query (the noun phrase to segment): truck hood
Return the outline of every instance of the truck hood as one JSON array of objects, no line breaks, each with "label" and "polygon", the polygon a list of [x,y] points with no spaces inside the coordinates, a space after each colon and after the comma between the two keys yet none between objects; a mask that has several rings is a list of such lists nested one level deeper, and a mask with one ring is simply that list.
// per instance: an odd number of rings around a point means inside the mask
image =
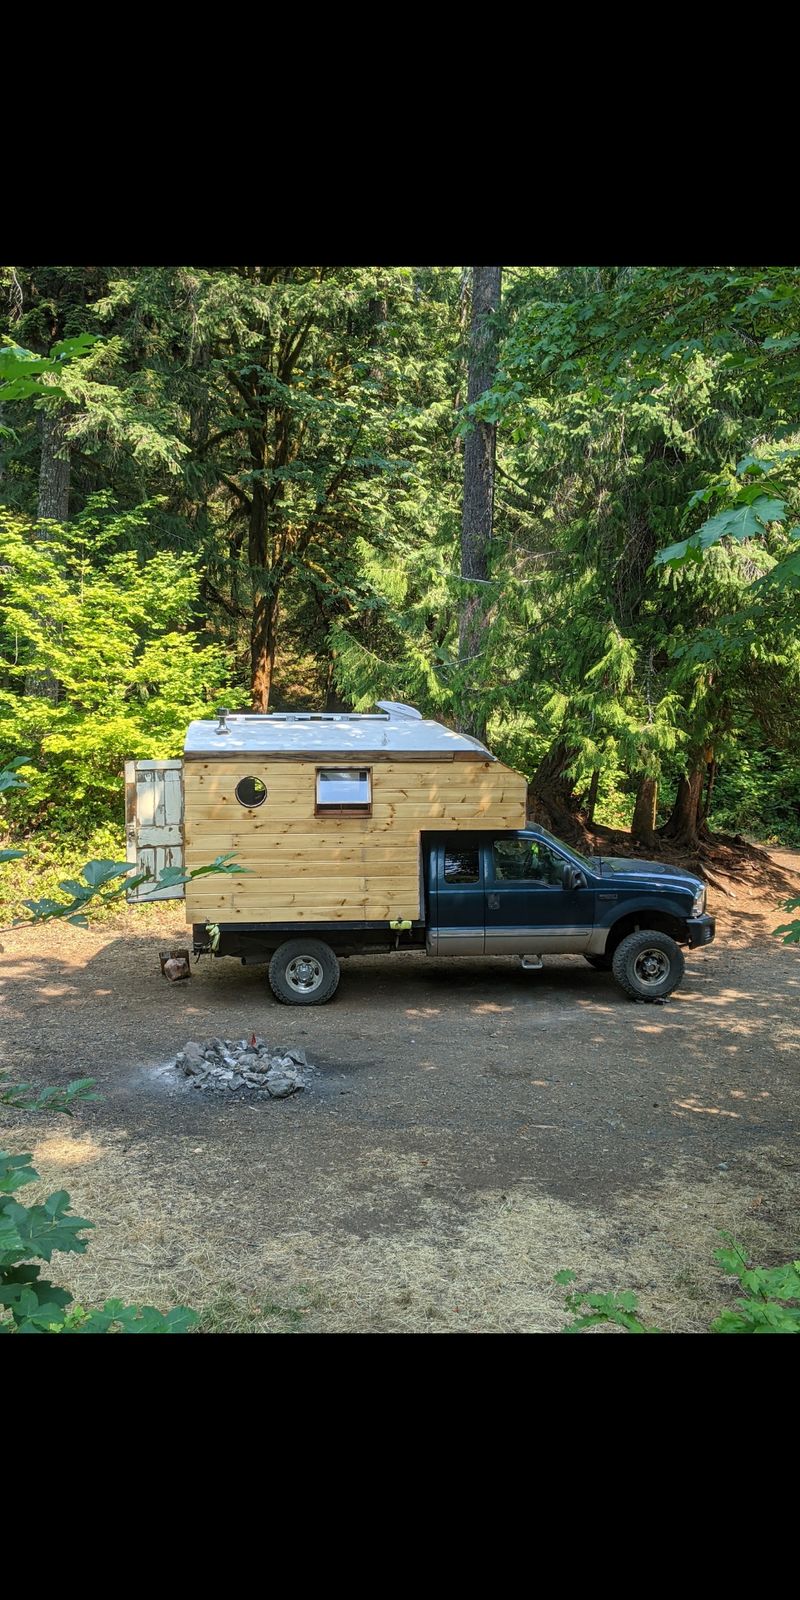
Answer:
[{"label": "truck hood", "polygon": [[636,858],[602,856],[597,859],[601,876],[623,876],[631,879],[652,878],[666,879],[671,881],[678,880],[681,885],[694,890],[703,886],[702,880],[684,869],[668,863]]}]

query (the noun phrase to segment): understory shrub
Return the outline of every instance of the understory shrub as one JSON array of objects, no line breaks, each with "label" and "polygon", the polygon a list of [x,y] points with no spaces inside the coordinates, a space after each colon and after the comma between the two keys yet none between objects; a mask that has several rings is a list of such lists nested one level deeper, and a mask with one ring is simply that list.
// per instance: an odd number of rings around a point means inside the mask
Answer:
[{"label": "understory shrub", "polygon": [[[709,1332],[725,1334],[800,1334],[800,1259],[774,1268],[754,1268],[749,1266],[746,1253],[730,1234],[721,1233],[726,1245],[715,1252],[714,1259],[724,1273],[737,1279],[744,1293],[733,1305],[722,1310],[710,1326]],[[565,1298],[565,1310],[573,1317],[563,1331],[574,1334],[598,1326],[614,1326],[631,1333],[658,1333],[664,1330],[643,1323],[640,1319],[637,1296],[633,1291],[601,1292],[570,1290]],[[576,1274],[567,1268],[556,1275],[554,1282],[565,1287],[576,1281]]]},{"label": "understory shrub", "polygon": [[[0,511],[0,765],[21,749],[33,757],[23,807],[10,798],[6,825],[13,834],[46,831],[48,838],[89,837],[97,830],[121,825],[124,761],[130,758],[162,759],[181,754],[186,725],[231,692],[223,648],[196,633],[194,623],[200,581],[193,556],[162,553],[143,559],[134,550],[117,548],[119,529],[113,516],[93,532],[90,547],[82,524],[53,525],[47,538],[22,521]],[[54,694],[22,693],[31,677],[54,688]]]}]

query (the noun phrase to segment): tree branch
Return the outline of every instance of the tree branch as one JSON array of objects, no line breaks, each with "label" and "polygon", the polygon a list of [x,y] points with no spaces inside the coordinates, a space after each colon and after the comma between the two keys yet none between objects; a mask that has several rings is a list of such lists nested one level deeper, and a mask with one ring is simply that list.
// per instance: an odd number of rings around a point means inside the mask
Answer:
[{"label": "tree branch", "polygon": [[220,479],[229,489],[232,493],[238,497],[249,512],[252,506],[252,501],[245,491],[224,473],[220,473]]},{"label": "tree branch", "polygon": [[238,620],[244,619],[248,614],[244,607],[226,598],[206,576],[202,581],[202,589],[204,597],[212,600],[228,613],[232,617]]}]

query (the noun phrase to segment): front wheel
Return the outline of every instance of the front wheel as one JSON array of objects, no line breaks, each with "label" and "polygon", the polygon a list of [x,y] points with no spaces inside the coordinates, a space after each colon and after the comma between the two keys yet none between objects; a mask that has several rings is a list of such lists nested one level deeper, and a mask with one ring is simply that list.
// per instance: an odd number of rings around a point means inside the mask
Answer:
[{"label": "front wheel", "polygon": [[281,1003],[296,1005],[315,1005],[324,1003],[332,998],[339,984],[340,974],[339,961],[330,946],[319,940],[308,938],[287,941],[274,953],[269,966],[269,982],[275,996]]},{"label": "front wheel", "polygon": [[621,941],[613,956],[613,974],[618,984],[628,995],[637,1000],[652,1001],[666,997],[674,991],[684,975],[685,963],[681,949],[673,939],[661,932],[642,930],[629,935]]}]

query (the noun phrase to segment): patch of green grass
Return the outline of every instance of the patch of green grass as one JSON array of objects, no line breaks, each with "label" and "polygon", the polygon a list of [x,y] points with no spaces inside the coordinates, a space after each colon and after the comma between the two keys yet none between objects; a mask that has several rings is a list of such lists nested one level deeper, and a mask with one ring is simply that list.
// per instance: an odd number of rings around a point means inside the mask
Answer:
[{"label": "patch of green grass", "polygon": [[310,1311],[325,1303],[325,1298],[319,1293],[306,1292],[306,1286],[300,1286],[288,1304],[270,1300],[262,1301],[237,1294],[232,1286],[224,1286],[213,1300],[201,1311],[199,1323],[195,1331],[199,1333],[294,1333],[302,1328]]},{"label": "patch of green grass", "polygon": [[686,1299],[698,1301],[703,1299],[706,1292],[698,1282],[696,1276],[687,1269],[682,1269],[673,1279],[673,1287],[680,1292]]}]

